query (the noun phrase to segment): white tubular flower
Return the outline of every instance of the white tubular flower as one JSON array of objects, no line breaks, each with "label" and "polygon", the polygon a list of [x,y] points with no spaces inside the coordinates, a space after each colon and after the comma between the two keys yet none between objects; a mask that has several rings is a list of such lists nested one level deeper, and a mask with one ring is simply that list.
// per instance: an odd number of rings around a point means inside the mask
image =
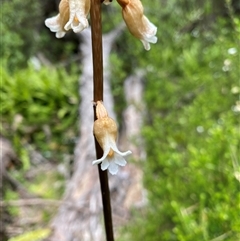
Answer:
[{"label": "white tubular flower", "polygon": [[57,38],[61,38],[64,37],[67,31],[64,28],[64,27],[67,22],[69,18],[69,7],[68,0],[62,0],[59,5],[59,14],[56,16],[49,18],[45,20],[45,24],[52,32],[56,32],[56,36]]},{"label": "white tubular flower", "polygon": [[124,158],[126,156],[131,154],[133,152],[129,151],[123,152],[119,151],[116,145],[117,133],[117,126],[115,122],[112,118],[108,117],[107,111],[106,110],[102,103],[103,102],[98,101],[96,109],[97,119],[94,123],[93,131],[96,138],[104,153],[103,154],[102,158],[99,159],[92,162],[93,165],[102,163],[101,164],[101,169],[104,170],[108,169],[111,174],[114,175],[118,172],[118,166],[125,166],[127,162]]},{"label": "white tubular flower", "polygon": [[90,10],[90,0],[61,0],[60,4],[59,5],[59,14],[56,16],[49,18],[45,20],[45,24],[52,32],[56,32],[56,36],[57,38],[61,38],[65,35],[68,30],[72,28],[75,33],[80,32],[84,29],[88,27],[88,23],[87,16]]},{"label": "white tubular flower", "polygon": [[61,24],[60,14],[59,14],[56,16],[52,17],[45,20],[45,25],[51,30],[49,31],[56,32],[55,36],[57,37],[55,38],[61,38],[65,36],[66,32]]},{"label": "white tubular flower", "polygon": [[144,46],[145,50],[150,50],[150,44],[148,43],[156,43],[157,41],[157,37],[155,36],[157,32],[157,28],[154,24],[149,21],[147,17],[143,14],[144,10],[142,4],[140,0],[117,0],[120,5],[121,5],[123,18],[131,34],[137,38],[140,39]]},{"label": "white tubular flower", "polygon": [[70,9],[69,15],[70,13],[69,19],[65,26],[64,27],[65,30],[68,30],[72,28],[75,33],[80,32],[84,29],[88,27],[88,23],[87,16],[90,10],[90,0],[68,0],[69,2],[69,11]]}]

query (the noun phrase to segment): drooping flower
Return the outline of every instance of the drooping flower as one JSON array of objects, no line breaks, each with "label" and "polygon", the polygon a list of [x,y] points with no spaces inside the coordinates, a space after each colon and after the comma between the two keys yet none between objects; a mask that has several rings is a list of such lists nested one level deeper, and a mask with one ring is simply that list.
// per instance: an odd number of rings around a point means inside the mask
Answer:
[{"label": "drooping flower", "polygon": [[72,28],[75,33],[80,32],[84,29],[88,27],[88,23],[87,16],[90,10],[90,0],[69,0],[70,15],[69,20],[65,26],[64,28],[67,30],[71,29]]},{"label": "drooping flower", "polygon": [[88,23],[87,16],[90,10],[90,0],[61,0],[60,4],[59,5],[59,14],[53,17],[49,18],[45,20],[45,24],[52,32],[56,32],[56,38],[60,38],[64,36],[68,30],[73,29],[74,33],[80,32],[84,29],[88,27]]},{"label": "drooping flower", "polygon": [[144,46],[145,50],[150,50],[150,44],[148,43],[156,43],[157,41],[157,37],[155,36],[157,32],[157,27],[152,23],[149,20],[144,14],[144,10],[142,4],[140,0],[117,0],[117,1],[122,8],[122,12],[123,18],[131,34],[137,38],[140,39]]},{"label": "drooping flower", "polygon": [[96,109],[97,119],[94,123],[93,131],[96,138],[104,153],[103,154],[102,158],[99,159],[92,162],[93,165],[102,163],[101,164],[101,169],[104,170],[108,169],[111,174],[114,175],[118,172],[118,166],[125,166],[127,162],[124,158],[126,156],[132,153],[131,151],[122,152],[118,150],[117,145],[116,147],[117,131],[117,126],[114,120],[108,116],[108,114],[102,102],[98,101],[97,104]]},{"label": "drooping flower", "polygon": [[53,17],[49,18],[45,20],[45,24],[52,32],[56,32],[55,36],[58,38],[61,38],[65,36],[66,32],[66,31],[64,28],[64,27],[68,21],[69,17],[69,7],[68,0],[62,0],[59,5],[59,14]]}]

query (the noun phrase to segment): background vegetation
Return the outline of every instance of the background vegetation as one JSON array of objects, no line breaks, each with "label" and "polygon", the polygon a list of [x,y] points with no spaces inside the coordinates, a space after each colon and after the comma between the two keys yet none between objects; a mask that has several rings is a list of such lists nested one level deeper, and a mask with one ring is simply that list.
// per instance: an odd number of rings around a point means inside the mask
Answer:
[{"label": "background vegetation", "polygon": [[[133,220],[122,231],[119,240],[172,241],[203,241],[218,241],[222,240],[233,241],[240,239],[240,196],[239,192],[240,170],[239,164],[240,148],[239,127],[240,95],[240,38],[239,1],[222,0],[204,1],[188,0],[172,1],[156,0],[150,1],[143,0],[145,13],[158,28],[158,43],[149,52],[145,52],[141,43],[125,31],[116,43],[111,57],[114,76],[118,76],[112,82],[114,96],[117,104],[123,99],[122,80],[137,69],[145,69],[145,100],[147,109],[142,132],[144,137],[148,160],[142,160],[141,166],[144,171],[144,184],[148,194],[148,205],[140,210],[133,210]],[[63,40],[58,40],[45,28],[43,23],[45,18],[57,11],[57,3],[37,1],[4,0],[1,4],[1,75],[0,95],[1,107],[1,135],[12,141],[15,151],[24,165],[19,171],[11,170],[11,175],[23,185],[29,193],[38,197],[54,199],[60,198],[63,192],[65,180],[71,175],[70,165],[78,127],[78,105],[80,100],[76,88],[81,71],[72,60],[77,53],[78,41],[74,34],[68,34]],[[103,7],[103,28],[106,33],[120,22],[121,14],[117,3],[113,2],[111,6]],[[32,223],[20,231],[26,232],[47,226],[52,214],[47,208],[39,213],[38,225]],[[4,191],[4,200],[18,199],[22,195],[7,187]],[[7,210],[9,215],[13,218],[12,223],[22,215],[19,208],[14,207]],[[33,161],[36,153],[41,156],[43,165]],[[116,110],[120,117],[123,106],[120,104]],[[28,234],[33,241],[34,234]],[[49,189],[52,184],[55,188]]]}]

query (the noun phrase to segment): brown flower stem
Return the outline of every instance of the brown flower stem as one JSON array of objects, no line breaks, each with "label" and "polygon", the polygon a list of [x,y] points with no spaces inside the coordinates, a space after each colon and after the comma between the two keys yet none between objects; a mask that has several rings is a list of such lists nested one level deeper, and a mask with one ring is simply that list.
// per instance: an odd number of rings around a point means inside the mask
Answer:
[{"label": "brown flower stem", "polygon": [[[102,45],[102,37],[101,14],[101,0],[91,0],[91,8],[90,12],[92,41],[92,48],[93,70],[93,90],[94,102],[103,100],[103,68]],[[113,228],[112,221],[111,206],[110,195],[108,181],[108,175],[107,171],[102,171],[99,164],[98,169],[101,189],[103,208],[105,226],[106,238],[107,241],[114,241]],[[97,159],[101,158],[103,154],[102,150],[95,138],[95,143],[96,153]],[[96,109],[94,106],[94,120],[96,120]]]}]

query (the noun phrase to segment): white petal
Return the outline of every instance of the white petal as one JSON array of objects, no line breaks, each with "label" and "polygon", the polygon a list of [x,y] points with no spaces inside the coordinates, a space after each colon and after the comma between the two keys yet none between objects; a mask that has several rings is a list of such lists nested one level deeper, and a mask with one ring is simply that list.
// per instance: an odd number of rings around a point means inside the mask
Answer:
[{"label": "white petal", "polygon": [[92,164],[93,165],[99,164],[105,160],[106,156],[104,156],[101,158],[93,161]]},{"label": "white petal", "polygon": [[82,31],[86,28],[82,23],[80,23],[77,25],[76,26],[72,24],[71,26],[74,32],[77,33],[81,32]]},{"label": "white petal", "polygon": [[128,163],[126,161],[121,155],[115,154],[114,162],[120,166],[124,166]]},{"label": "white petal", "polygon": [[74,20],[75,15],[76,11],[75,9],[76,7],[75,0],[69,0],[69,21],[65,24],[64,29],[67,30],[71,29],[71,25]]},{"label": "white petal", "polygon": [[157,31],[157,27],[144,15],[142,19],[144,25],[146,26],[147,32],[148,33],[152,35],[156,35]]},{"label": "white petal", "polygon": [[109,0],[105,0],[102,2],[106,5],[108,5],[112,2]]},{"label": "white petal", "polygon": [[88,26],[88,21],[85,14],[80,12],[79,10],[77,13],[76,11],[76,16],[78,20],[84,27],[85,28],[89,27]]},{"label": "white petal", "polygon": [[108,168],[109,172],[113,175],[117,174],[118,170],[118,168],[117,164],[114,163],[116,162],[111,161],[109,167]]},{"label": "white petal", "polygon": [[64,27],[65,30],[67,31],[71,29],[71,22],[69,20]]},{"label": "white petal", "polygon": [[105,160],[110,150],[110,146],[106,146],[106,149],[105,147],[104,152],[102,158],[96,160],[92,162],[92,165],[95,165],[100,163],[104,161],[104,158]]},{"label": "white petal", "polygon": [[117,147],[115,142],[111,142],[110,145],[112,146],[110,146],[114,151],[115,152],[120,155],[122,156],[126,156],[132,154],[132,152],[130,150],[125,152],[123,152],[119,151]]},{"label": "white petal", "polygon": [[145,50],[150,50],[151,47],[150,46],[149,42],[141,39],[142,44],[143,43]]},{"label": "white petal", "polygon": [[60,16],[59,14],[56,16],[52,17],[45,20],[45,24],[52,32],[56,32],[60,30],[61,30],[61,25],[60,27],[59,20]]},{"label": "white petal", "polygon": [[101,165],[101,168],[103,171],[107,169],[108,168],[110,164],[109,165],[108,159],[107,159],[103,160],[103,161]]},{"label": "white petal", "polygon": [[152,23],[149,20],[146,16],[143,16],[142,20],[144,25],[145,25],[145,30],[142,34],[141,42],[143,43],[144,47],[146,50],[150,50],[150,44],[148,43],[156,43],[157,41],[157,37],[155,36],[157,32],[157,27]]},{"label": "white petal", "polygon": [[66,33],[66,32],[62,30],[59,22],[60,20],[60,16],[59,14],[56,16],[52,17],[45,20],[45,25],[51,30],[49,31],[56,32],[55,36],[58,38],[63,38]]},{"label": "white petal", "polygon": [[122,156],[127,156],[132,154],[132,151],[129,150],[125,152],[120,152]]},{"label": "white petal", "polygon": [[69,21],[65,24],[64,29],[66,30],[70,30],[72,28],[72,24],[74,17],[75,16],[72,17],[71,15],[69,18]]},{"label": "white petal", "polygon": [[[65,30],[69,30],[71,27],[75,33],[81,32],[84,29],[88,27],[88,21],[86,17],[87,13],[85,13],[85,6],[84,2],[81,1],[83,0],[69,0],[69,4],[70,14],[69,20],[64,27]],[[75,20],[75,16],[78,20],[78,21]]]},{"label": "white petal", "polygon": [[156,36],[154,36],[146,35],[146,38],[144,38],[145,40],[151,43],[156,43],[158,39]]},{"label": "white petal", "polygon": [[115,152],[121,156],[127,156],[131,154],[133,153],[129,150],[125,152],[122,152],[117,149],[113,149]]},{"label": "white petal", "polygon": [[65,36],[66,32],[62,31],[58,31],[56,34],[56,38],[61,38]]}]

